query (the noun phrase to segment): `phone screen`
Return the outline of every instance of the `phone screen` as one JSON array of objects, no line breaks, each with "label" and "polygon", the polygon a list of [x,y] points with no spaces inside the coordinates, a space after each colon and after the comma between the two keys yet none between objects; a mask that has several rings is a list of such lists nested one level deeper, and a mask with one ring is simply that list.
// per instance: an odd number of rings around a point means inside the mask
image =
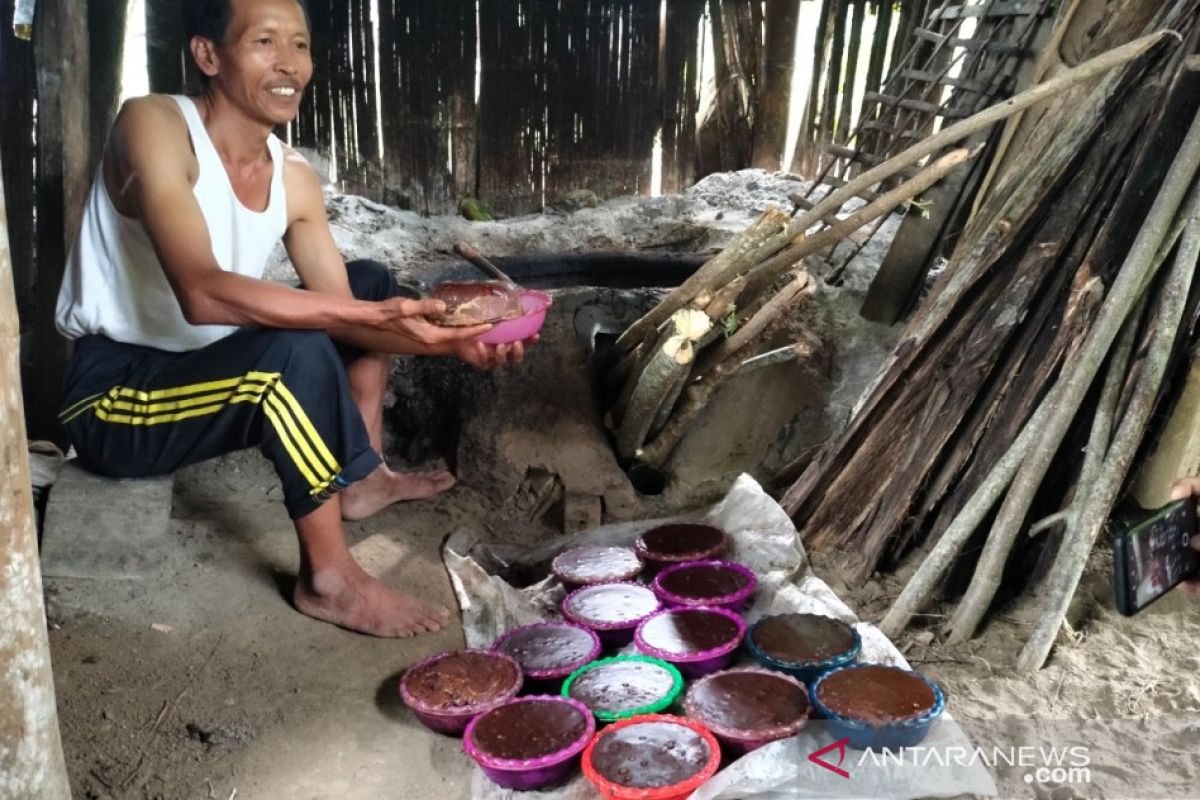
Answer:
[{"label": "phone screen", "polygon": [[1118,610],[1127,615],[1134,614],[1198,571],[1198,554],[1191,546],[1191,540],[1197,529],[1196,502],[1194,497],[1168,505],[1143,522],[1121,535],[1115,540],[1114,557],[1116,600]]}]

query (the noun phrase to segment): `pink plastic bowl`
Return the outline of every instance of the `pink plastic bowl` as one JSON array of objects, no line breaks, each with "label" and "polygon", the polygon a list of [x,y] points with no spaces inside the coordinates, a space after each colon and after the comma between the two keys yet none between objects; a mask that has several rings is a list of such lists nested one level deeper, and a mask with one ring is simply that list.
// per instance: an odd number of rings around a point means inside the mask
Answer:
[{"label": "pink plastic bowl", "polygon": [[549,294],[535,290],[521,290],[521,300],[525,312],[523,316],[498,322],[489,330],[477,337],[479,341],[488,344],[504,344],[528,340],[540,331],[544,323],[547,311],[553,301]]}]

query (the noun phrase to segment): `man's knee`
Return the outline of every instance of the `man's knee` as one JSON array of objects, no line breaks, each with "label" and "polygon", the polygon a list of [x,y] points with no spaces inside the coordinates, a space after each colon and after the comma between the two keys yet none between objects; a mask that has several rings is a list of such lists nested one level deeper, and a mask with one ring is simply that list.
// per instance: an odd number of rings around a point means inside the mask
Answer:
[{"label": "man's knee", "polygon": [[396,281],[388,267],[380,262],[367,259],[349,261],[346,265],[351,291],[356,299],[376,301],[388,299],[397,295],[399,291]]},{"label": "man's knee", "polygon": [[274,366],[300,365],[312,369],[341,368],[341,361],[334,344],[326,332],[319,330],[298,330],[264,329],[258,333],[262,338],[263,351]]}]

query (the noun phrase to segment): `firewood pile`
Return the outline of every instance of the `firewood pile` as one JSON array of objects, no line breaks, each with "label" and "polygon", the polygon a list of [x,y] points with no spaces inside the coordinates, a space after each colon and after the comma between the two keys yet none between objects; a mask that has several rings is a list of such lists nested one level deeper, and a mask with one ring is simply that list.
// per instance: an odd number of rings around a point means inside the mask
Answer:
[{"label": "firewood pile", "polygon": [[935,288],[913,317],[846,429],[819,453],[782,499],[810,549],[844,553],[847,579],[860,582],[914,554],[920,565],[882,622],[883,631],[896,636],[938,598],[956,603],[944,632],[951,643],[972,638],[1002,593],[1036,605],[1035,621],[1016,662],[1019,668],[1035,671],[1046,662],[1093,547],[1155,433],[1153,422],[1169,412],[1200,323],[1200,287],[1193,279],[1200,250],[1200,73],[1193,71],[1200,21],[1197,0],[1176,0],[1162,4],[1116,3],[1090,39],[1093,52],[1104,52],[1142,28],[1154,46],[1087,83],[1075,85],[1042,107],[1027,139],[978,208]]},{"label": "firewood pile", "polygon": [[[845,430],[819,452],[782,498],[809,548],[844,553],[848,579],[861,582],[924,547],[924,561],[882,624],[892,636],[974,570],[946,632],[952,641],[973,637],[1005,582],[1019,581],[1043,606],[1018,662],[1025,669],[1039,669],[1049,654],[1091,550],[1153,429],[1149,423],[1179,388],[1172,379],[1196,334],[1200,296],[1192,280],[1200,248],[1200,189],[1193,188],[1200,158],[1200,73],[1194,71],[1200,0],[1148,4],[1127,0],[1090,31],[1088,50],[1076,65],[991,108],[954,124],[845,184],[797,217],[772,209],[623,334],[607,378],[613,398],[608,419],[625,464],[662,467],[718,387],[745,369],[811,356],[813,341],[779,342],[783,319],[810,299],[816,279],[803,269],[803,260],[906,202],[976,154],[950,147],[1036,105],[1031,133],[1012,154],[960,238],[947,268],[911,321]],[[854,194],[879,186],[895,186],[848,217],[837,214]]]}]

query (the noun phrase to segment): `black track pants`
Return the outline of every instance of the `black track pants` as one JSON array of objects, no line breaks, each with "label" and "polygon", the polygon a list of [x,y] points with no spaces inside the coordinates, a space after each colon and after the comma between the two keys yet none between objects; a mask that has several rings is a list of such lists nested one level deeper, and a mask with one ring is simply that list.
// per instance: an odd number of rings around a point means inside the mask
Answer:
[{"label": "black track pants", "polygon": [[[97,335],[79,338],[69,367],[61,417],[84,467],[110,477],[143,477],[170,473],[181,467],[255,445],[273,462],[283,486],[285,504],[293,520],[307,515],[337,491],[370,474],[382,461],[370,445],[365,425],[351,394],[345,367],[363,354],[360,350],[336,345],[324,331],[245,328],[198,350],[180,353],[122,343]],[[396,295],[396,283],[384,265],[358,260],[347,265],[352,291],[358,299],[377,300]]]}]

